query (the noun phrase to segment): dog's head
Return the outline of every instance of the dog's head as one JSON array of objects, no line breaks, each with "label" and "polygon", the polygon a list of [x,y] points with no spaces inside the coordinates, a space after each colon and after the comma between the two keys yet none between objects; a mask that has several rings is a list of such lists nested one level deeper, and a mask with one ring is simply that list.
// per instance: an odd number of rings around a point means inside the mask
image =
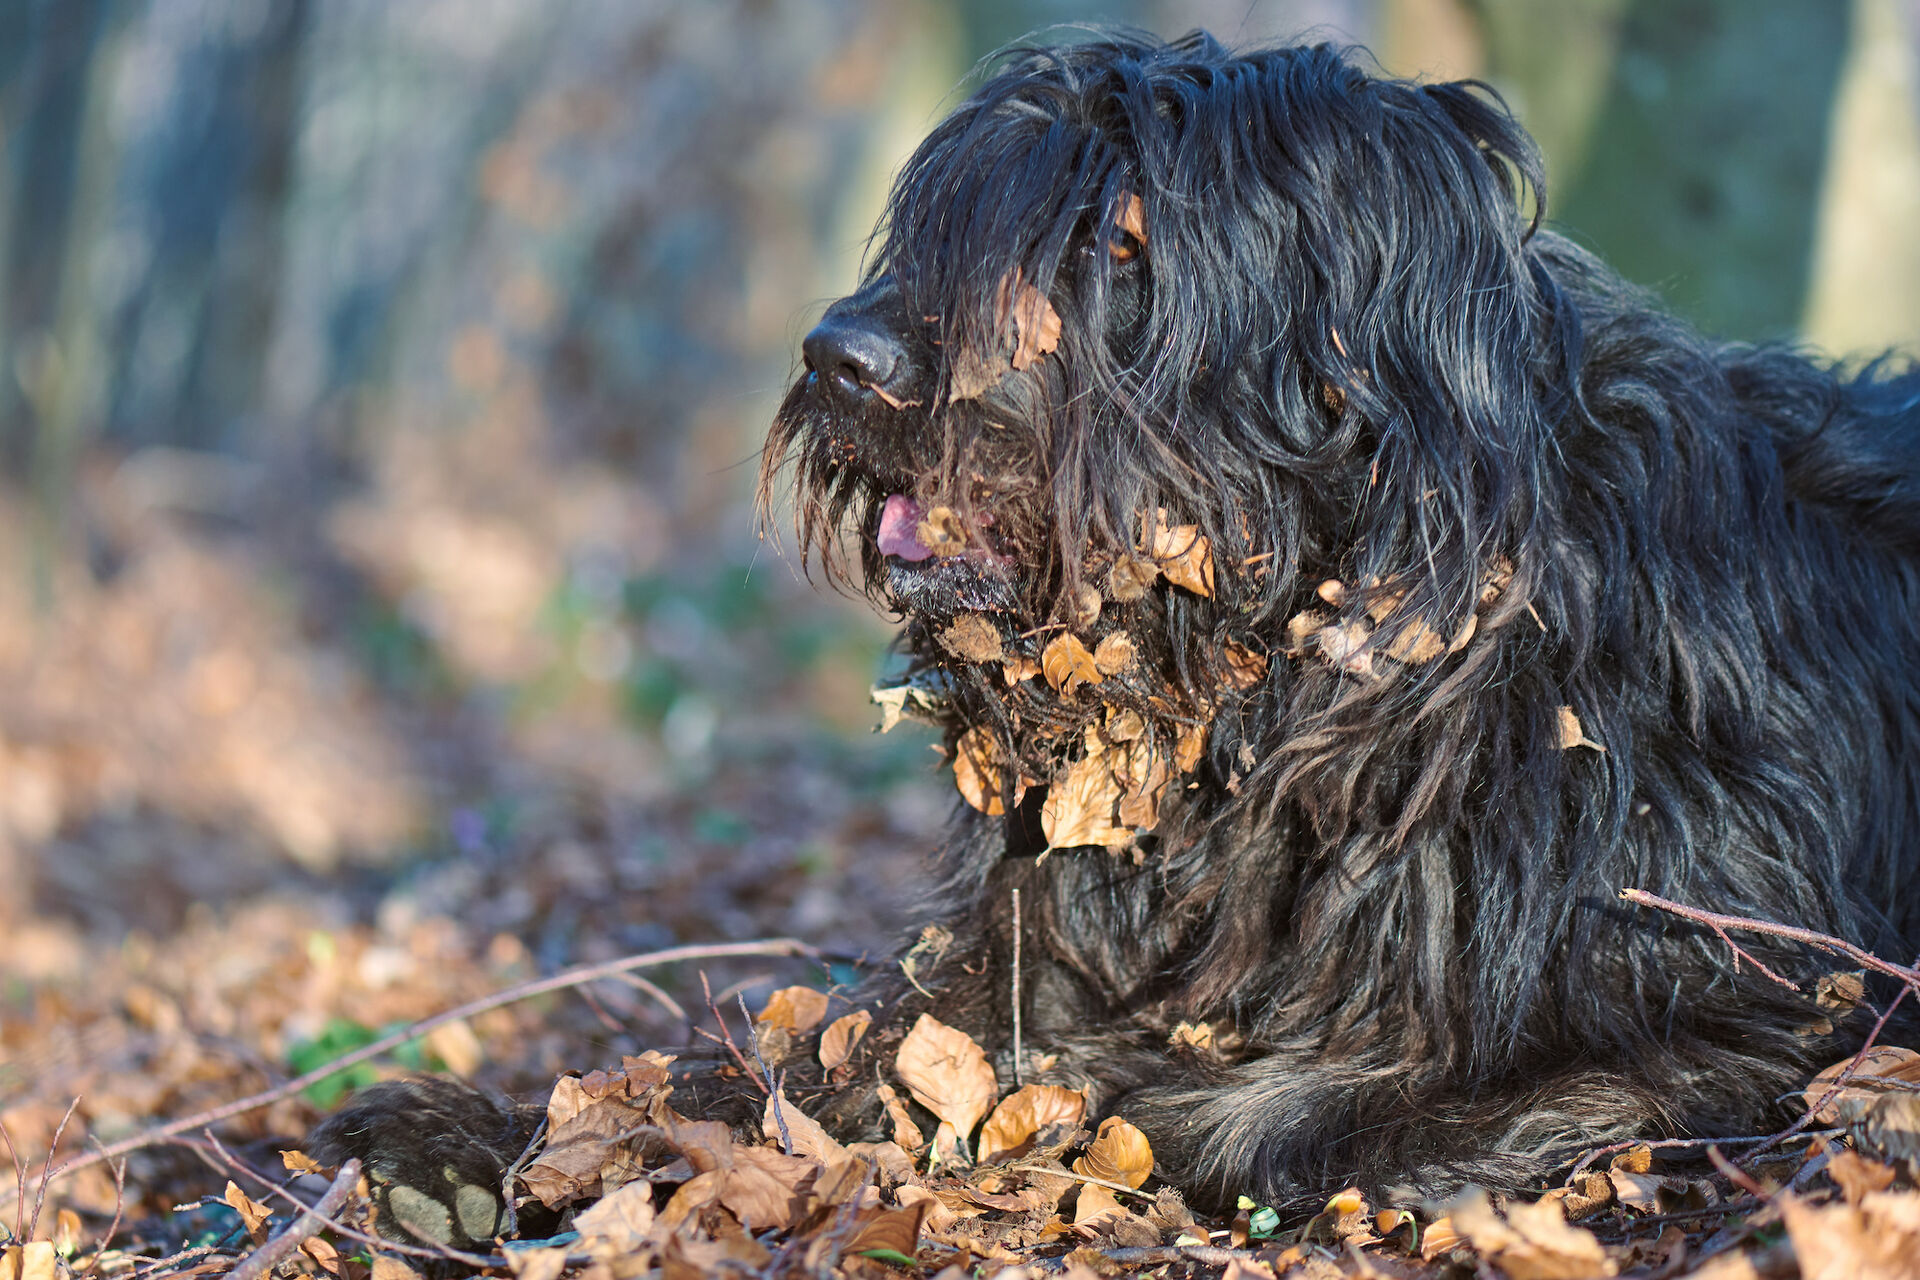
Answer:
[{"label": "dog's head", "polygon": [[[898,177],[862,289],[832,305],[804,343],[805,369],[783,404],[768,444],[763,490],[792,466],[803,553],[905,618],[908,650],[947,683],[940,715],[983,781],[968,797],[990,810],[1036,782],[1060,792],[1089,755],[1105,755],[1130,818],[1153,817],[1166,779],[1196,768],[1207,727],[1254,699],[1282,711],[1304,678],[1388,681],[1396,664],[1425,681],[1514,569],[1504,558],[1540,517],[1549,389],[1565,385],[1556,288],[1531,245],[1541,191],[1536,150],[1501,106],[1478,86],[1375,79],[1326,46],[1232,55],[1202,34],[1172,44],[1110,34],[1078,44],[1015,48],[919,149]],[[1223,779],[1244,744],[1214,733]],[[1121,817],[1111,815],[1096,843],[1124,843]],[[1324,658],[1283,675],[1287,651]]]}]

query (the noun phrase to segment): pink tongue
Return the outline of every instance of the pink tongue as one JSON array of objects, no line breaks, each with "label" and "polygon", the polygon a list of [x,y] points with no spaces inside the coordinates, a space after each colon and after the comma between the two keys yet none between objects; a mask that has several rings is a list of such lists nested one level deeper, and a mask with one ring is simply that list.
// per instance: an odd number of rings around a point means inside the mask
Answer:
[{"label": "pink tongue", "polygon": [[924,519],[924,511],[918,503],[903,495],[893,494],[886,499],[881,515],[877,535],[878,549],[885,555],[896,556],[909,561],[924,561],[934,553],[919,541],[916,531],[917,527]]}]

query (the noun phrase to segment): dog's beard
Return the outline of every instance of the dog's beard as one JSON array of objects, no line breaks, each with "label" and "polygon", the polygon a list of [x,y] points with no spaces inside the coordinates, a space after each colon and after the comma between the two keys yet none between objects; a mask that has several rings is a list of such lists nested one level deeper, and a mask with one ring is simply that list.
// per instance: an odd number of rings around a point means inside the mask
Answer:
[{"label": "dog's beard", "polygon": [[[1171,781],[1196,769],[1216,700],[1186,679],[1174,649],[1167,585],[1116,592],[1124,564],[1141,564],[1142,547],[1085,539],[1067,549],[1040,447],[1050,424],[1025,417],[1048,391],[1038,371],[987,397],[928,412],[919,407],[835,402],[808,376],[791,391],[769,440],[770,470],[790,464],[802,552],[842,585],[859,591],[904,622],[898,645],[907,661],[889,685],[875,691],[888,724],[899,714],[930,721],[943,730],[961,794],[975,807],[992,815],[1038,799],[1048,844],[1132,846],[1135,831],[1166,830],[1160,810]],[[1212,602],[1188,594],[1180,603],[1185,623]]]}]

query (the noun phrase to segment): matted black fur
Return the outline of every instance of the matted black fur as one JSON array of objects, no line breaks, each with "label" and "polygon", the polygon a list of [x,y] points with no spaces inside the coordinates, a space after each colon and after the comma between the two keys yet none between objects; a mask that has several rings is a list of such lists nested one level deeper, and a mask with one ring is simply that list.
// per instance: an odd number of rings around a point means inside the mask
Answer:
[{"label": "matted black fur", "polygon": [[[1023,890],[1025,1078],[1071,1084],[1147,1131],[1164,1174],[1199,1195],[1300,1204],[1348,1182],[1405,1195],[1535,1181],[1582,1147],[1631,1135],[1749,1132],[1847,1040],[1808,1033],[1821,1014],[1699,930],[1620,902],[1623,887],[1831,932],[1905,960],[1920,941],[1920,374],[1885,361],[1848,376],[1790,351],[1707,340],[1541,223],[1544,184],[1534,143],[1483,86],[1379,79],[1324,45],[1232,54],[1202,34],[1173,43],[1113,35],[1008,52],[899,175],[862,290],[828,309],[767,446],[767,492],[795,491],[804,554],[902,616],[916,704],[987,779],[951,829],[936,919],[953,934],[943,960],[870,989],[897,1030],[924,1009],[976,1036],[1011,1080],[1011,890]],[[1042,811],[1080,761],[1125,740],[1158,769],[1139,830],[1048,853]],[[1077,687],[1022,673],[1066,632],[1087,644],[1123,634],[1132,661]],[[1206,538],[1212,589],[1158,577],[1156,524]],[[1833,962],[1764,939],[1744,945],[1804,986]],[[866,1097],[834,1103],[843,1126],[872,1117]]]}]

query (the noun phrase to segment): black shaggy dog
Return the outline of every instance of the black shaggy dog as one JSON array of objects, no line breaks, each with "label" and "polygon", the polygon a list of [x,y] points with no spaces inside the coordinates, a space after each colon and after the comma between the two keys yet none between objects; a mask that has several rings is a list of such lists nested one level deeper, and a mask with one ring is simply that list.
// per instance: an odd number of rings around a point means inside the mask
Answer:
[{"label": "black shaggy dog", "polygon": [[[1380,80],[1326,46],[1232,54],[1201,34],[1170,44],[1112,34],[1083,43],[1018,49],[922,146],[898,179],[863,288],[826,312],[768,443],[768,491],[793,476],[804,553],[903,618],[908,678],[885,698],[942,728],[965,804],[944,849],[943,950],[866,993],[886,1005],[874,1056],[923,1010],[972,1033],[1012,1079],[1013,890],[1022,891],[1025,1077],[1073,1085],[1147,1131],[1164,1174],[1204,1198],[1241,1191],[1288,1204],[1351,1181],[1404,1194],[1534,1181],[1587,1144],[1675,1130],[1746,1132],[1844,1042],[1811,1034],[1813,1002],[1740,966],[1710,933],[1621,902],[1622,888],[1832,932],[1904,960],[1920,938],[1920,375],[1884,364],[1847,377],[1792,352],[1707,341],[1541,223],[1544,186],[1533,142],[1481,86]],[[1832,962],[1761,941],[1753,953],[1807,989]],[[363,1106],[330,1124],[334,1151],[376,1149],[382,1127]],[[871,1122],[871,1085],[817,1103],[844,1130]]]}]

